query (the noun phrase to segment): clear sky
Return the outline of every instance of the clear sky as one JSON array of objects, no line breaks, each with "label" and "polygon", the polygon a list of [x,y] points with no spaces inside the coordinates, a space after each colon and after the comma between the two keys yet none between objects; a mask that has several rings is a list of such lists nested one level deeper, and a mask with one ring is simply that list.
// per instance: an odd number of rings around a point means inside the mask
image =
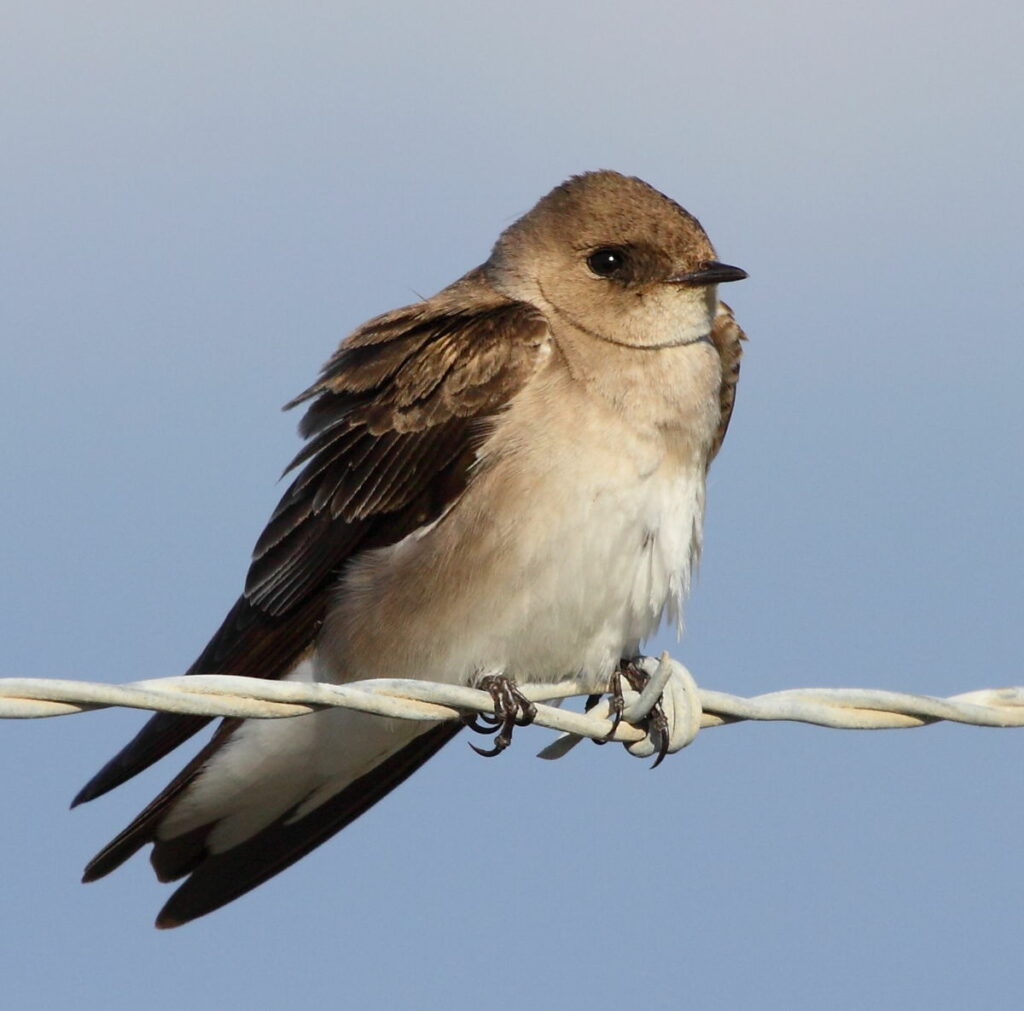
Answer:
[{"label": "clear sky", "polygon": [[[727,293],[750,337],[732,430],[711,476],[704,562],[676,653],[706,686],[743,694],[802,685],[882,687],[939,694],[1022,681],[1024,197],[1024,16],[1016,0],[941,2],[497,3],[36,3],[6,6],[0,38],[0,321],[4,357],[0,377],[0,674],[123,681],[182,672],[239,591],[251,546],[281,490],[275,479],[299,443],[280,405],[305,386],[340,338],[367,317],[432,292],[484,259],[499,231],[566,175],[603,166],[642,176],[698,215],[724,259],[751,274]],[[10,1008],[356,1007],[485,1008],[1018,1007],[1024,899],[1024,733],[951,727],[857,735],[786,724],[712,729],[655,772],[617,748],[580,747],[558,764],[535,760],[546,733],[526,729],[499,761],[479,760],[460,739],[378,808],[287,873],[219,913],[175,932],[149,926],[165,895],[142,858],[95,886],[77,884],[82,865],[181,765],[177,756],[115,794],[68,814],[69,798],[142,720],[121,712],[0,725],[0,979]]]}]

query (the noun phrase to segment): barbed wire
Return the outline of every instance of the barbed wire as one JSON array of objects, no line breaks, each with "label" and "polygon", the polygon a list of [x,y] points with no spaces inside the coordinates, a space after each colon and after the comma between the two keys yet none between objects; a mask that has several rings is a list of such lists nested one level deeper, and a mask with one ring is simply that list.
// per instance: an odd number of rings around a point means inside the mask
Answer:
[{"label": "barbed wire", "polygon": [[[649,678],[642,692],[624,688],[621,719],[615,721],[612,701],[604,698],[584,713],[558,707],[566,698],[589,695],[587,687],[574,681],[519,686],[520,693],[537,705],[534,724],[560,732],[562,736],[539,752],[541,758],[559,758],[583,738],[620,741],[637,757],[648,757],[660,749],[674,752],[690,744],[701,729],[748,721],[792,721],[839,729],[890,729],[919,727],[942,720],[983,727],[1024,727],[1024,686],[977,690],[945,698],[869,689],[787,689],[748,698],[698,687],[688,669],[665,653],[658,658],[644,658],[637,664]],[[219,676],[184,676],[140,681],[122,685],[46,678],[0,678],[0,718],[43,718],[117,707],[197,715],[260,719],[291,718],[334,706],[390,718],[437,721],[458,719],[469,713],[493,713],[494,703],[489,692],[467,687],[408,679],[376,679],[346,684],[268,681],[247,677]],[[665,731],[655,731],[647,718],[656,703],[663,709]],[[659,734],[667,733],[667,749]]]}]

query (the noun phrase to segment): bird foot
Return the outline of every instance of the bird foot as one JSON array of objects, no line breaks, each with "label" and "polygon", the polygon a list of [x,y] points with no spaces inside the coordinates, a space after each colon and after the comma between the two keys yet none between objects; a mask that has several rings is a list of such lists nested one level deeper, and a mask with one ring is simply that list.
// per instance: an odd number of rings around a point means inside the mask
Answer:
[{"label": "bird foot", "polygon": [[482,749],[471,743],[473,750],[485,757],[495,757],[507,748],[511,742],[514,726],[528,726],[536,718],[536,706],[520,692],[512,679],[504,675],[487,675],[480,680],[477,687],[489,693],[493,702],[494,714],[477,713],[462,716],[463,723],[475,732],[487,735],[494,734],[497,730],[492,749]]},{"label": "bird foot", "polygon": [[[651,678],[634,659],[624,659],[611,677],[609,685],[610,702],[609,703],[612,725],[607,735],[598,743],[603,744],[613,739],[614,735],[626,712],[622,682],[625,680],[633,691],[641,694]],[[656,768],[667,755],[670,742],[670,732],[669,723],[659,696],[645,712],[641,713],[639,719],[631,718],[629,722],[645,726],[658,743],[657,756],[651,768]]]},{"label": "bird foot", "polygon": [[[602,745],[611,742],[622,720],[625,704],[622,682],[623,677],[627,677],[626,672],[627,668],[635,674],[643,675],[636,666],[635,661],[624,659],[612,674],[609,682],[608,693],[610,697],[608,704],[611,727],[603,738],[594,740],[595,744]],[[599,693],[588,696],[585,705],[585,711],[589,712],[603,698]]]}]

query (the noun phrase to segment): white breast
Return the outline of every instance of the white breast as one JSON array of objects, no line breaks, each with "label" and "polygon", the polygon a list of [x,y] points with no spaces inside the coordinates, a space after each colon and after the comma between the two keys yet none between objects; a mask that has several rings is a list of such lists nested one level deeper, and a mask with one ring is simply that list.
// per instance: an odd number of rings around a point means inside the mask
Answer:
[{"label": "white breast", "polygon": [[[623,451],[580,457],[549,446],[528,481],[523,468],[492,476],[492,492],[509,492],[491,500],[484,516],[481,497],[475,496],[441,522],[368,559],[342,589],[314,658],[299,663],[287,680],[340,680],[378,676],[401,676],[467,683],[483,671],[504,671],[524,682],[584,675],[591,691],[603,691],[615,664],[655,630],[665,608],[677,617],[692,558],[699,545],[704,491],[703,468],[687,470],[666,462],[649,471],[650,458]],[[301,816],[422,733],[427,724],[382,720],[346,710],[332,710],[299,720],[247,721],[160,824],[163,839],[218,820],[208,843],[216,853],[232,847],[296,805]]]},{"label": "white breast", "polygon": [[438,523],[389,548],[362,555],[346,572],[317,648],[322,667],[339,680],[378,676],[413,677],[467,683],[483,672],[502,671],[522,681],[545,681],[583,675],[601,689],[615,665],[655,631],[664,613],[678,622],[693,560],[699,550],[704,499],[704,458],[718,415],[710,398],[684,439],[655,425],[636,426],[622,411],[583,395],[568,404],[566,391],[540,387],[514,404],[491,442],[486,465],[454,508]]},{"label": "white breast", "polygon": [[655,632],[667,610],[669,618],[681,622],[681,604],[689,586],[690,566],[699,550],[704,498],[703,471],[673,472],[666,467],[641,480],[580,490],[593,495],[583,515],[571,508],[566,509],[564,522],[550,526],[546,568],[538,561],[533,591],[526,595],[520,628],[506,640],[507,663],[517,677],[540,680],[582,673],[594,690],[601,690],[621,657],[636,654],[641,642]]}]

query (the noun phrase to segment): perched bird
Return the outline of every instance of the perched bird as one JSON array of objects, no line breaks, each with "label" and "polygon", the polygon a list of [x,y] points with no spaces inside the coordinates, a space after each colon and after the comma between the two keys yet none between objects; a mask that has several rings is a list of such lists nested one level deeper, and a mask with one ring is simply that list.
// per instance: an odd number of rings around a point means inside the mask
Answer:
[{"label": "perched bird", "polygon": [[[338,683],[377,677],[416,678],[471,685],[498,673],[515,709],[514,685],[578,678],[597,694],[667,615],[677,620],[700,547],[707,467],[721,445],[733,407],[743,335],[716,287],[747,275],[721,262],[696,218],[641,180],[602,171],[572,177],[501,234],[487,261],[429,299],[377,316],[345,339],[312,386],[288,405],[309,404],[299,429],[307,441],[289,468],[299,470],[256,545],[243,593],[189,672]],[[232,901],[285,868],[366,811],[454,737],[461,724],[398,721],[337,709],[286,720],[223,720],[212,739],[147,808],[88,864],[84,881],[108,874],[148,842],[159,880],[185,879],[157,917],[160,928],[180,925]],[[75,804],[98,797],[148,767],[205,726],[206,717],[159,714],[77,794]]]}]

